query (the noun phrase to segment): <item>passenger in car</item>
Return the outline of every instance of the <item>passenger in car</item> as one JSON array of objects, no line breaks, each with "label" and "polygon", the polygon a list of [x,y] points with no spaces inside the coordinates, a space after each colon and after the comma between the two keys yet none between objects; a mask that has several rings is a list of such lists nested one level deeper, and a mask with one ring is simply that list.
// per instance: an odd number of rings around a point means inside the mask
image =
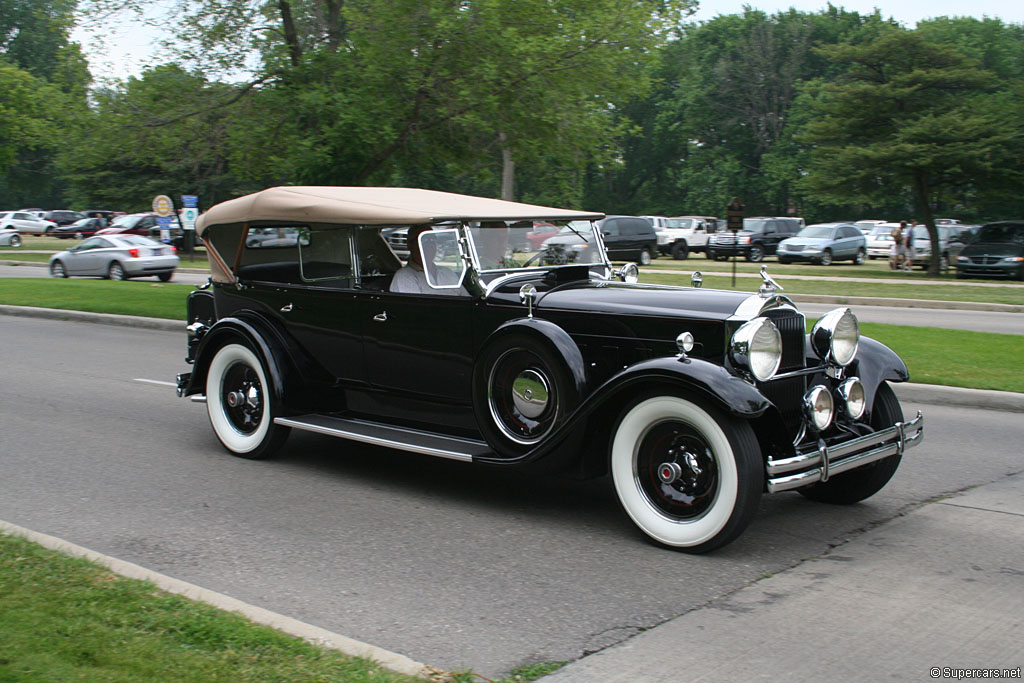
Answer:
[{"label": "passenger in car", "polygon": [[409,229],[407,238],[410,255],[408,263],[396,272],[391,282],[390,291],[400,293],[411,293],[445,295],[466,295],[464,288],[439,289],[431,288],[427,281],[425,269],[429,268],[435,281],[447,285],[456,284],[457,276],[449,269],[442,267],[437,267],[434,263],[435,252],[432,245],[428,245],[428,253],[421,254],[419,243],[419,235],[432,229],[430,225],[416,225]]}]

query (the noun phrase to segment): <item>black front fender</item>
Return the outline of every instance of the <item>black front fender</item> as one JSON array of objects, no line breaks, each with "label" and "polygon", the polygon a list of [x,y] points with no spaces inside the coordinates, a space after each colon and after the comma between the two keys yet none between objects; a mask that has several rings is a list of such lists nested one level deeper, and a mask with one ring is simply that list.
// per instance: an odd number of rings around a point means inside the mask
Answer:
[{"label": "black front fender", "polygon": [[868,406],[873,406],[875,395],[879,386],[885,381],[896,382],[906,382],[909,378],[909,372],[903,360],[887,346],[869,337],[862,337],[860,343],[855,360],[847,370],[847,375],[859,377],[865,389],[865,398]]}]

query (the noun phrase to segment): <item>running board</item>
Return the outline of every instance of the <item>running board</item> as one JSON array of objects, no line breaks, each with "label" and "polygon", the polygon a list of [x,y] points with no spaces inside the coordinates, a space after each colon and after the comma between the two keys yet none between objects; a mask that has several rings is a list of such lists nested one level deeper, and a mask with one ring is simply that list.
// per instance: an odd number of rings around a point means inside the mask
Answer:
[{"label": "running board", "polygon": [[340,418],[317,414],[308,414],[289,418],[279,417],[274,420],[275,424],[365,443],[438,457],[470,462],[475,458],[491,453],[489,446],[483,441],[447,436],[421,430],[347,418]]}]

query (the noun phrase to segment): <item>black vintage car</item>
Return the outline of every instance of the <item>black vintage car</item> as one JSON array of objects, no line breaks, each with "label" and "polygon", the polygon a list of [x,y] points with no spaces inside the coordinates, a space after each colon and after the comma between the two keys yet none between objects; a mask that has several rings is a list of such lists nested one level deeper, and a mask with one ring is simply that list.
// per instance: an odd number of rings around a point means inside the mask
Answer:
[{"label": "black vintage car", "polygon": [[[865,499],[883,487],[896,470],[905,448],[921,441],[922,416],[906,421],[889,383],[907,380],[906,365],[887,346],[860,336],[856,317],[844,307],[825,315],[807,336],[804,317],[767,275],[758,294],[685,287],[639,285],[635,263],[614,268],[594,225],[602,215],[415,189],[377,188],[281,187],[222,203],[201,216],[196,226],[211,258],[211,285],[189,295],[187,359],[193,371],[178,376],[179,394],[204,401],[215,433],[228,452],[247,458],[270,457],[296,429],[494,467],[529,467],[584,477],[610,476],[626,514],[655,542],[689,552],[705,552],[731,541],[749,524],[762,493],[795,490],[817,501],[846,504]],[[525,242],[509,231],[528,230],[536,220],[550,222],[572,237],[564,244],[512,249]],[[403,266],[380,233],[393,228],[409,228],[410,263]],[[298,239],[269,245],[246,237],[265,228],[294,228]]]}]

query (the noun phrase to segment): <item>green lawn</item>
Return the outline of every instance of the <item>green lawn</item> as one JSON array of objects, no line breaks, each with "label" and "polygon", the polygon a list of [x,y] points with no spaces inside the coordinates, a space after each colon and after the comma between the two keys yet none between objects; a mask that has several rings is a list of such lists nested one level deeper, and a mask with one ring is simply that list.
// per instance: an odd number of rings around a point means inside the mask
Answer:
[{"label": "green lawn", "polygon": [[5,278],[0,281],[0,304],[28,306],[184,320],[186,315],[186,297],[195,288],[191,285],[143,281],[114,281],[94,279],[73,279]]},{"label": "green lawn", "polygon": [[[120,577],[98,564],[52,551],[19,537],[0,535],[0,681],[96,681],[111,682],[188,681],[199,683],[210,681],[335,681],[347,683],[421,683],[424,679],[393,673],[368,660],[348,656],[252,622],[243,617],[158,589],[151,583]],[[497,683],[527,683],[560,668],[565,662],[522,666]],[[469,672],[450,673],[450,683],[468,683],[485,680]]]}]

